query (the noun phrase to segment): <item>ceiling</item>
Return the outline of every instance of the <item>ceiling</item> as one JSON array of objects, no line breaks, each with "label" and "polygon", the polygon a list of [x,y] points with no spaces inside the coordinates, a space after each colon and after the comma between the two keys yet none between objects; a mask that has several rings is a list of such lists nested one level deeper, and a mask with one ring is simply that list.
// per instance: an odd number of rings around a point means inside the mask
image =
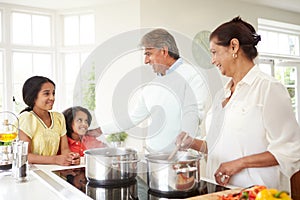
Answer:
[{"label": "ceiling", "polygon": [[280,9],[294,12],[299,13],[300,13],[300,1],[298,0],[239,0],[246,2],[259,5],[263,5],[266,6]]},{"label": "ceiling", "polygon": [[[65,9],[69,9],[76,8],[93,6],[107,3],[125,1],[123,0],[0,0],[0,3],[5,3],[21,5],[35,7],[45,8],[58,10]],[[300,1],[298,0],[238,0],[254,4],[267,6],[275,8],[277,8],[289,11],[300,13]]]},{"label": "ceiling", "polygon": [[70,9],[84,7],[88,7],[98,5],[115,2],[120,2],[125,0],[0,0],[0,3],[4,3],[20,5],[25,6],[35,7],[42,8],[58,10],[66,9]]}]

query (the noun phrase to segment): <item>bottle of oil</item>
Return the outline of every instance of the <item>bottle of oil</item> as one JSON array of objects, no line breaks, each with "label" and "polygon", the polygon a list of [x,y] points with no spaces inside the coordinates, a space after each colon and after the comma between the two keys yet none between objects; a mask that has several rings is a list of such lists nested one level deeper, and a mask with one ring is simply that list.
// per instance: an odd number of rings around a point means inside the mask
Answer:
[{"label": "bottle of oil", "polygon": [[7,119],[5,119],[0,127],[0,141],[5,142],[9,142],[14,140],[17,136],[17,130],[15,130],[15,128],[10,124],[9,123]]}]

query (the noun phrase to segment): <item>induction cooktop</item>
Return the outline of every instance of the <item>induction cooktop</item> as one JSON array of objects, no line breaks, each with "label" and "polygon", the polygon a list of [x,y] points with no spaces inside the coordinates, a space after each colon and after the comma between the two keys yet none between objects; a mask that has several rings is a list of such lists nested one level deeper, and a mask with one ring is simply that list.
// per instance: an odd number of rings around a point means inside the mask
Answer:
[{"label": "induction cooktop", "polygon": [[185,198],[216,192],[230,189],[228,188],[205,181],[201,179],[198,191],[188,192],[190,193],[182,192],[180,196],[176,193],[170,193],[166,194],[162,193],[157,193],[149,190],[147,183],[138,175],[134,181],[125,185],[102,186],[92,184],[87,181],[85,174],[85,167],[81,167],[77,168],[68,169],[52,171],[52,172],[93,199],[98,200],[105,200],[103,199],[112,200],[121,200],[125,199],[130,200],[147,200],[155,200],[173,198]]}]

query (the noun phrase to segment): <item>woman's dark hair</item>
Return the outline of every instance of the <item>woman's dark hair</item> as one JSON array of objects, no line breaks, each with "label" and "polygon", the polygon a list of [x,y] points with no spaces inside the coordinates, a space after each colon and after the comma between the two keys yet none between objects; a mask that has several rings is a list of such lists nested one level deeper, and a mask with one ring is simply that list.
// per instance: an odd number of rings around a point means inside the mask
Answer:
[{"label": "woman's dark hair", "polygon": [[55,84],[53,81],[46,77],[40,76],[34,76],[26,80],[23,86],[22,92],[23,100],[28,107],[26,108],[19,113],[21,113],[25,111],[32,111],[39,92],[40,92],[41,88],[44,83],[51,83],[55,88]]},{"label": "woman's dark hair", "polygon": [[71,138],[71,135],[74,131],[72,127],[73,122],[74,118],[79,110],[87,114],[88,120],[88,125],[90,126],[92,119],[91,113],[87,109],[80,106],[74,106],[69,108],[64,111],[63,112],[64,117],[65,117],[67,133],[67,136]]},{"label": "woman's dark hair", "polygon": [[218,27],[211,33],[210,37],[210,41],[214,38],[218,39],[217,45],[225,46],[229,46],[232,39],[235,38],[239,41],[241,49],[242,49],[244,53],[248,58],[248,59],[253,60],[258,54],[256,47],[256,46],[261,39],[260,35],[257,34],[253,26],[250,24],[244,21],[238,16],[239,17],[236,17],[230,21],[223,24]]}]

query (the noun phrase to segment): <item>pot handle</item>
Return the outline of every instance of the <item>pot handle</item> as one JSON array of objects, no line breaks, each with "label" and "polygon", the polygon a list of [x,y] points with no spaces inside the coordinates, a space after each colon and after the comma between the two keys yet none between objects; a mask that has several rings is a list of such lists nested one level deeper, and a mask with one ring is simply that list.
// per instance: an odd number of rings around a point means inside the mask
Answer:
[{"label": "pot handle", "polygon": [[137,160],[129,160],[125,161],[127,160],[123,161],[117,160],[112,160],[111,166],[114,168],[118,167],[118,164],[135,163],[136,163],[140,161],[140,159],[135,159]]},{"label": "pot handle", "polygon": [[185,167],[187,168],[182,168],[176,169],[176,174],[185,173],[190,172],[194,172],[198,170],[198,168],[196,167]]}]

